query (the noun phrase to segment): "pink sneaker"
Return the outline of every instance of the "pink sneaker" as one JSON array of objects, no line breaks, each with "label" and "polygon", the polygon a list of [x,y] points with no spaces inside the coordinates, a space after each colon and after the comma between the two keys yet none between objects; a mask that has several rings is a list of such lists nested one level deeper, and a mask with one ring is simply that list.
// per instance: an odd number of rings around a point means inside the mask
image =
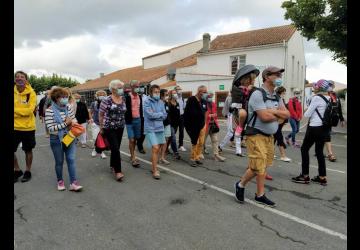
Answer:
[{"label": "pink sneaker", "polygon": [[64,191],[66,189],[65,186],[64,182],[65,181],[61,180],[59,181],[58,182],[57,187],[58,191]]},{"label": "pink sneaker", "polygon": [[237,126],[235,132],[235,136],[239,137],[240,136],[243,129],[241,128],[243,127]]},{"label": "pink sneaker", "polygon": [[79,185],[78,181],[74,181],[71,185],[70,183],[70,187],[69,189],[70,191],[74,191],[76,192],[80,191],[83,187]]}]

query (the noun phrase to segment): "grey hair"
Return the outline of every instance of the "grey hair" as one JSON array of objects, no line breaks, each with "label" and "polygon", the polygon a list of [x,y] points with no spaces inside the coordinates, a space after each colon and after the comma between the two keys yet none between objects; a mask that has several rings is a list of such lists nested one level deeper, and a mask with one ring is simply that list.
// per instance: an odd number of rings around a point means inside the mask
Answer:
[{"label": "grey hair", "polygon": [[124,83],[118,79],[115,79],[111,81],[110,80],[109,87],[110,92],[112,89],[115,89],[115,86],[119,84],[122,84],[120,85],[124,86]]},{"label": "grey hair", "polygon": [[199,91],[200,89],[207,88],[205,85],[200,85],[197,90]]},{"label": "grey hair", "polygon": [[131,88],[134,84],[140,83],[140,81],[136,80],[132,80],[131,79],[130,84]]}]

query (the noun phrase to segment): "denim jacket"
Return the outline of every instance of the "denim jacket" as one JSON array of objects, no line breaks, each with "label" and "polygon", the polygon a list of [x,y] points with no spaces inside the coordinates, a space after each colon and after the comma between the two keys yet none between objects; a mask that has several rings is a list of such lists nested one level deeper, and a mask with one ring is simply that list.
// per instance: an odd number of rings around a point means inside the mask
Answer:
[{"label": "denim jacket", "polygon": [[167,117],[167,113],[164,106],[164,102],[161,100],[158,101],[154,100],[151,96],[144,101],[144,134],[151,132],[160,132],[164,131],[163,119],[164,121]]}]

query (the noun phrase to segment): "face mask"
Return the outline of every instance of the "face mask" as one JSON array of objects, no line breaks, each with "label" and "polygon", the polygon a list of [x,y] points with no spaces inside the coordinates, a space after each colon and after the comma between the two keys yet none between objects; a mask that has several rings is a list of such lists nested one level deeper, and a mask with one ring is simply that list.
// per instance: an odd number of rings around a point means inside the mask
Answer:
[{"label": "face mask", "polygon": [[105,96],[99,96],[98,99],[99,100],[101,101],[105,99]]},{"label": "face mask", "polygon": [[165,96],[164,100],[167,101],[169,100],[169,96]]},{"label": "face mask", "polygon": [[60,100],[60,104],[63,105],[67,105],[68,103],[68,98],[61,98]]},{"label": "face mask", "polygon": [[212,102],[213,98],[211,97],[207,98],[208,103],[209,102]]},{"label": "face mask", "polygon": [[300,94],[295,94],[295,97],[299,99],[300,98]]},{"label": "face mask", "polygon": [[145,92],[144,88],[139,88],[139,93],[143,94]]},{"label": "face mask", "polygon": [[173,94],[172,96],[175,100],[178,96],[177,94]]},{"label": "face mask", "polygon": [[119,88],[118,90],[117,88],[117,94],[121,96],[124,94],[124,90]]},{"label": "face mask", "polygon": [[76,103],[79,103],[81,101],[78,99],[76,99]]},{"label": "face mask", "polygon": [[274,83],[276,87],[278,87],[282,85],[282,79],[279,78],[275,80]]},{"label": "face mask", "polygon": [[203,93],[205,94],[202,94],[202,98],[205,102],[207,99],[208,94],[207,93]]},{"label": "face mask", "polygon": [[25,86],[26,82],[21,79],[16,79],[15,82],[17,85],[22,87]]},{"label": "face mask", "polygon": [[134,92],[139,93],[140,93],[140,88],[136,88],[135,87]]},{"label": "face mask", "polygon": [[158,94],[154,94],[153,97],[153,99],[158,101],[159,99],[160,101],[160,95]]}]

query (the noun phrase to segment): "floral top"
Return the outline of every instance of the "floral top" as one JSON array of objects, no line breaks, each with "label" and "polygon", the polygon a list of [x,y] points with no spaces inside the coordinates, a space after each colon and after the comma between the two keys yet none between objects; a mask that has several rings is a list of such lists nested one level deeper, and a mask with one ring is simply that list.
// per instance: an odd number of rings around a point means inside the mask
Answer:
[{"label": "floral top", "polygon": [[126,107],[125,100],[120,104],[118,104],[114,103],[111,97],[112,96],[108,96],[101,102],[99,112],[105,113],[104,114],[104,123],[103,127],[106,129],[114,129],[123,128],[125,125],[125,117]]}]

